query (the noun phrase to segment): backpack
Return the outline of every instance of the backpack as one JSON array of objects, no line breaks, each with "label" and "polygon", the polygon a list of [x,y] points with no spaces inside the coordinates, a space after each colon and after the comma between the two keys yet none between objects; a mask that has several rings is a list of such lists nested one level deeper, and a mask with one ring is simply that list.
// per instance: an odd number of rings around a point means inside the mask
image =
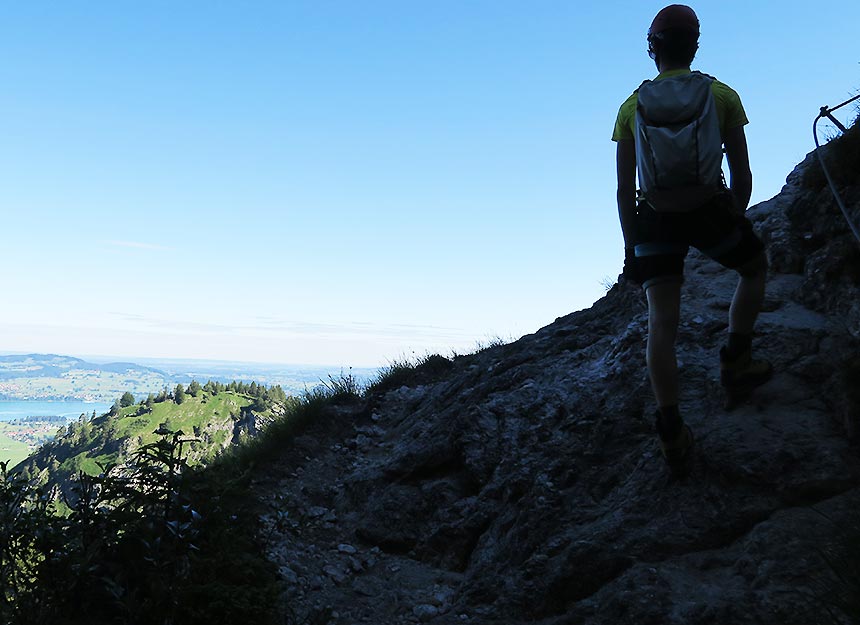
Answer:
[{"label": "backpack", "polygon": [[725,189],[722,172],[722,142],[717,111],[711,87],[714,78],[697,71],[654,81],[646,81],[639,87],[635,122],[636,128],[636,155],[640,189],[647,203],[657,212],[684,212],[696,209]]}]

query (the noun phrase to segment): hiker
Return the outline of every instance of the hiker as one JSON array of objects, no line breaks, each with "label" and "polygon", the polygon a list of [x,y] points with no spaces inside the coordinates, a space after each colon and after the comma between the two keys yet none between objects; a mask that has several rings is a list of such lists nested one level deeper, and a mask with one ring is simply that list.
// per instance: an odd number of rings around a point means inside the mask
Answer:
[{"label": "hiker", "polygon": [[[668,5],[657,14],[647,34],[648,51],[660,74],[653,80],[644,82],[620,107],[612,138],[617,144],[617,200],[625,247],[624,278],[645,288],[648,305],[647,366],[657,405],[656,426],[661,450],[673,473],[687,469],[694,436],[679,412],[679,385],[675,345],[679,321],[684,259],[691,245],[725,267],[738,271],[739,281],[730,306],[728,343],[720,349],[721,382],[728,394],[746,392],[768,380],[773,370],[769,362],[750,357],[753,328],[764,298],[767,263],[763,244],[744,215],[751,197],[752,181],[744,128],[748,121],[737,92],[714,78],[689,68],[698,49],[699,21],[693,9],[684,5]],[[722,171],[723,144],[730,171],[730,185],[727,189]]]}]

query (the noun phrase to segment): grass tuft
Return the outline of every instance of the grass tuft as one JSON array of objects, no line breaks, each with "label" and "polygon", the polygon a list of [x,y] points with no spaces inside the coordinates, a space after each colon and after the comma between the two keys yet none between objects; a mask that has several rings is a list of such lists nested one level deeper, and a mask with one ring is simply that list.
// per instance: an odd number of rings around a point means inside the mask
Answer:
[{"label": "grass tuft", "polygon": [[[841,185],[857,184],[860,171],[860,124],[857,123],[860,117],[858,116],[844,134],[830,138],[822,148],[822,156],[827,164],[828,169],[836,184]],[[812,189],[820,189],[828,184],[819,160],[814,158],[803,174],[803,185]]]},{"label": "grass tuft", "polygon": [[318,387],[314,392],[321,393],[322,396],[332,401],[336,402],[353,400],[361,397],[365,390],[363,386],[352,373],[351,367],[347,374],[342,373],[337,377],[329,376],[327,381],[322,381],[321,387]]},{"label": "grass tuft", "polygon": [[451,360],[443,356],[436,354],[422,357],[416,361],[402,360],[393,362],[381,371],[376,379],[369,384],[366,390],[367,395],[380,395],[405,386],[410,387],[428,383],[437,379],[451,370],[454,364]]}]

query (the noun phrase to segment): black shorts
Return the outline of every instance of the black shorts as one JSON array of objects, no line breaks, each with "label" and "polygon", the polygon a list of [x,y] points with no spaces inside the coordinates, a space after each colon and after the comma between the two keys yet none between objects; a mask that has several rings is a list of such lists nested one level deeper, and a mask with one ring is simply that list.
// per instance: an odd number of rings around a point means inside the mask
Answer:
[{"label": "black shorts", "polygon": [[751,261],[763,251],[764,246],[761,240],[753,231],[751,222],[735,208],[731,196],[725,192],[696,210],[683,213],[658,213],[645,203],[639,203],[637,214],[637,240],[641,242],[635,246],[638,272],[646,289],[654,283],[669,281],[682,281],[684,260],[691,245],[725,267],[735,269]]}]

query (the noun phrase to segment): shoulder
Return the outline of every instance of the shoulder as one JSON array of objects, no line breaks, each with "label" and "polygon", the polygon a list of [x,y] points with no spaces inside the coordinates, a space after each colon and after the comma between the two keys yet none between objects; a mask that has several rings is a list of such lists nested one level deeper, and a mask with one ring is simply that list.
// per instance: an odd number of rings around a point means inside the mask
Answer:
[{"label": "shoulder", "polygon": [[616,121],[612,139],[616,141],[633,138],[633,130],[632,130],[638,98],[638,88],[622,103],[619,109]]},{"label": "shoulder", "polygon": [[638,87],[621,105],[619,109],[619,116],[623,113],[627,113],[632,114],[636,107],[638,99]]},{"label": "shoulder", "polygon": [[711,85],[711,89],[721,121],[721,127],[723,131],[734,127],[746,125],[748,121],[739,93],[727,84],[712,76],[703,74],[712,80]]},{"label": "shoulder", "polygon": [[729,102],[730,101],[740,103],[740,96],[735,90],[728,85],[716,79],[714,79],[712,83],[712,90],[716,98]]}]

